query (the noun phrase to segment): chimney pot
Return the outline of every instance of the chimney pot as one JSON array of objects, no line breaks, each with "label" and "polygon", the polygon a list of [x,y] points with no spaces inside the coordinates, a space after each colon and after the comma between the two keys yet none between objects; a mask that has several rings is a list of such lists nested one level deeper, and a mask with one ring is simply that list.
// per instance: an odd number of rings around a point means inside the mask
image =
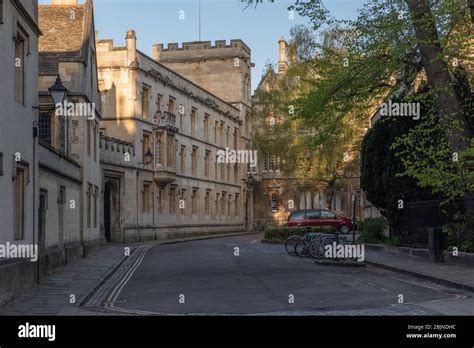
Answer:
[{"label": "chimney pot", "polygon": [[131,39],[136,39],[136,34],[134,30],[128,30],[126,34],[126,38],[125,38],[126,40]]}]

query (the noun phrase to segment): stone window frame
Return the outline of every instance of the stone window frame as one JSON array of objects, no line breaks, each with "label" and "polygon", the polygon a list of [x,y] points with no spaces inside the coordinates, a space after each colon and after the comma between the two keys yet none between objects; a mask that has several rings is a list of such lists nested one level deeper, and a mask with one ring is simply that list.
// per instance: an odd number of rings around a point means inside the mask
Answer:
[{"label": "stone window frame", "polygon": [[92,184],[88,182],[88,186],[86,194],[87,196],[87,227],[88,229],[91,228],[92,224],[92,211],[91,213],[92,207]]},{"label": "stone window frame", "polygon": [[226,191],[222,191],[221,198],[221,215],[223,216],[227,215],[226,213],[227,205],[226,203],[228,199],[227,198],[227,193]]},{"label": "stone window frame", "polygon": [[175,114],[176,102],[176,98],[170,95],[169,94],[168,101],[168,112],[172,114]]},{"label": "stone window frame", "polygon": [[220,207],[219,203],[221,202],[219,202],[221,198],[220,197],[220,193],[218,192],[216,192],[215,201],[215,215],[218,216],[219,216],[219,205]]},{"label": "stone window frame", "polygon": [[184,209],[181,209],[180,207],[180,211],[181,215],[185,215],[187,202],[187,190],[184,188],[180,189],[182,190],[178,190],[179,201],[183,201],[185,205],[184,204]]},{"label": "stone window frame", "polygon": [[235,127],[234,128],[233,139],[234,145],[234,149],[237,150],[238,150],[239,146],[238,147],[239,135],[239,129]]},{"label": "stone window frame", "polygon": [[209,178],[210,176],[210,161],[211,153],[213,153],[209,150],[206,150],[205,153],[205,164],[204,162],[205,168],[204,173],[206,178]]},{"label": "stone window frame", "polygon": [[98,126],[95,122],[96,121],[90,121],[93,122],[92,128],[93,127],[92,131],[93,137],[93,157],[95,162],[99,161],[98,160],[97,148]]},{"label": "stone window frame", "polygon": [[157,103],[156,101],[157,108],[157,112],[162,112],[163,110],[163,95],[158,93],[157,96]]},{"label": "stone window frame", "polygon": [[94,187],[94,228],[97,228],[98,226],[98,211],[100,202],[99,199],[100,197],[99,192],[99,188],[96,184]]},{"label": "stone window frame", "polygon": [[157,199],[158,203],[157,206],[157,210],[158,214],[162,214],[164,212],[163,205],[163,200],[165,188],[161,186],[157,185],[158,190],[157,195]]},{"label": "stone window frame", "polygon": [[239,165],[240,164],[236,163],[234,165],[234,183],[239,183]]},{"label": "stone window frame", "polygon": [[198,116],[197,118],[198,109],[194,107],[191,108],[190,119],[191,136],[196,136],[197,132],[197,122]]},{"label": "stone window frame", "polygon": [[152,133],[144,130],[142,133],[142,162],[145,163],[145,155],[148,151],[148,150],[152,151],[151,145],[152,137]]},{"label": "stone window frame", "polygon": [[234,208],[234,212],[235,216],[239,216],[240,214],[240,208],[239,210],[240,204],[240,193],[235,193],[234,196],[234,202],[235,200]]},{"label": "stone window frame", "polygon": [[191,214],[193,215],[197,215],[198,211],[198,204],[199,192],[199,188],[195,187],[194,186],[192,190],[191,209]]},{"label": "stone window frame", "polygon": [[40,141],[50,145],[53,145],[53,118],[51,117],[51,113],[44,112],[40,112],[38,116],[39,139]]},{"label": "stone window frame", "polygon": [[180,152],[180,170],[181,174],[185,174],[186,166],[186,145],[181,145]]},{"label": "stone window frame", "polygon": [[[14,35],[13,39],[14,43],[14,50],[15,54],[14,59],[14,64],[13,66],[15,70],[14,73],[14,89],[15,101],[19,104],[25,106],[26,100],[26,58],[29,53],[29,46],[28,48],[29,37],[26,31],[22,27],[19,23],[16,23],[16,26],[14,30]],[[17,50],[18,46],[16,45],[21,45],[22,49],[22,57],[17,57]],[[17,85],[17,69],[20,69],[20,85]],[[20,67],[16,67],[16,59],[21,58]]]},{"label": "stone window frame", "polygon": [[270,205],[271,211],[272,213],[276,213],[278,211],[279,199],[279,192],[277,191],[272,191],[270,197]]},{"label": "stone window frame", "polygon": [[176,194],[177,186],[175,185],[171,185],[173,186],[170,186],[168,194],[169,196],[169,205],[168,210],[170,214],[176,214]]},{"label": "stone window frame", "polygon": [[25,236],[26,200],[27,183],[29,182],[29,164],[25,162],[19,161],[21,162],[15,162],[12,179],[13,183],[13,193],[14,231],[14,240],[24,240]]},{"label": "stone window frame", "polygon": [[86,120],[86,125],[87,129],[86,134],[87,140],[86,138],[87,146],[87,155],[90,159],[91,158],[92,142],[92,123],[90,120]]},{"label": "stone window frame", "polygon": [[142,213],[145,214],[150,214],[151,212],[150,200],[151,194],[151,189],[152,183],[148,181],[143,181],[142,186]]},{"label": "stone window frame", "polygon": [[198,146],[194,146],[192,147],[191,160],[191,175],[197,177],[199,174],[199,162],[198,164],[199,157],[199,148]]},{"label": "stone window frame", "polygon": [[204,133],[203,135],[205,140],[208,141],[209,139],[209,126],[210,116],[207,112],[206,114],[205,112],[203,122],[204,123],[204,127],[203,131]]},{"label": "stone window frame", "polygon": [[150,100],[149,102],[150,96],[151,86],[148,85],[144,83],[142,83],[141,94],[141,117],[144,119],[149,119],[150,117]]},{"label": "stone window frame", "polygon": [[176,140],[174,134],[171,133],[167,133],[165,138],[166,140],[166,166],[169,168],[175,168],[176,166],[176,150],[175,148],[176,144]]},{"label": "stone window frame", "polygon": [[205,207],[205,214],[206,216],[210,216],[210,198],[212,190],[208,189],[207,188],[204,199]]}]

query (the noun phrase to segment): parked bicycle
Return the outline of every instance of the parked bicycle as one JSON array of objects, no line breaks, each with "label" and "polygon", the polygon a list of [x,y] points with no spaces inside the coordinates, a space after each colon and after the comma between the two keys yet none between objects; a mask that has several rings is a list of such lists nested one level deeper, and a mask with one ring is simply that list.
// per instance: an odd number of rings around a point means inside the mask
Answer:
[{"label": "parked bicycle", "polygon": [[291,236],[286,240],[285,244],[285,248],[288,254],[292,256],[309,257],[309,245],[312,240],[317,237],[318,234],[313,232],[309,231],[302,236],[300,235],[295,235]]},{"label": "parked bicycle", "polygon": [[[316,233],[312,232],[307,232],[304,236],[298,235],[294,235],[289,237],[285,243],[285,248],[288,254],[292,256],[298,256],[303,258],[312,257],[318,259],[320,259],[324,257],[326,246],[332,244],[336,240],[336,236],[332,235]],[[339,236],[338,241],[339,244],[347,244],[348,242],[347,238]]]}]

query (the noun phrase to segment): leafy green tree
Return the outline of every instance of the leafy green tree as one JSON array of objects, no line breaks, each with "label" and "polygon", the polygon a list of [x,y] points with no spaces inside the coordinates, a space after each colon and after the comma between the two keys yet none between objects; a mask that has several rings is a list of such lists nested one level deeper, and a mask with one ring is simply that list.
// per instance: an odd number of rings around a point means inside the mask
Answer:
[{"label": "leafy green tree", "polygon": [[[310,126],[317,138],[313,143],[318,144],[330,141],[339,135],[347,124],[362,125],[388,96],[396,95],[402,90],[414,90],[422,75],[427,80],[433,112],[426,114],[444,134],[445,144],[434,148],[425,142],[426,147],[418,147],[417,157],[407,155],[404,161],[406,174],[417,180],[421,187],[430,187],[434,193],[440,193],[439,189],[446,186],[444,181],[439,181],[447,167],[452,165],[451,157],[447,158],[447,153],[458,155],[460,172],[469,172],[473,149],[470,145],[472,129],[463,99],[454,86],[455,67],[462,62],[469,62],[473,57],[469,56],[473,30],[471,12],[467,1],[440,0],[435,2],[426,0],[369,0],[359,12],[356,20],[335,19],[325,6],[323,0],[296,0],[291,8],[310,20],[314,31],[329,27],[332,33],[338,33],[337,38],[319,44],[317,57],[306,60],[305,65],[312,73],[304,76],[303,81],[308,88],[296,99],[297,113],[305,126]],[[447,163],[441,164],[440,159],[422,162],[432,174],[427,178],[420,174],[423,168],[414,169],[419,158],[432,158],[436,148]],[[457,182],[453,193],[443,192],[448,196],[469,194],[470,186]],[[453,180],[464,180],[464,175],[454,175]],[[256,4],[263,1],[248,0],[249,4]],[[435,127],[434,123],[425,123],[425,127]],[[466,78],[465,92],[470,89]]]},{"label": "leafy green tree", "polygon": [[[402,177],[410,177],[416,179],[419,187],[424,188],[430,188],[432,192],[447,201],[464,196],[468,193],[474,192],[474,146],[474,139],[469,150],[461,153],[452,153],[439,115],[436,111],[436,105],[433,90],[426,88],[407,102],[419,102],[422,106],[423,119],[406,133],[395,139],[392,148],[403,164],[403,169],[397,174]],[[464,113],[468,122],[468,126],[472,126],[474,99],[466,85],[467,81],[464,73],[460,69],[455,74],[456,78],[454,87]]]}]

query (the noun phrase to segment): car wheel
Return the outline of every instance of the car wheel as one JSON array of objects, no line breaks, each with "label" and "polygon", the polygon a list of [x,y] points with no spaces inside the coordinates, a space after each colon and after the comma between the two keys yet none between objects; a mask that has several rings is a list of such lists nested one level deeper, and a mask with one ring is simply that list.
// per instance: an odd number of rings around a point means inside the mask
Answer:
[{"label": "car wheel", "polygon": [[346,234],[350,232],[350,229],[348,225],[342,225],[339,227],[339,231],[343,234]]}]

